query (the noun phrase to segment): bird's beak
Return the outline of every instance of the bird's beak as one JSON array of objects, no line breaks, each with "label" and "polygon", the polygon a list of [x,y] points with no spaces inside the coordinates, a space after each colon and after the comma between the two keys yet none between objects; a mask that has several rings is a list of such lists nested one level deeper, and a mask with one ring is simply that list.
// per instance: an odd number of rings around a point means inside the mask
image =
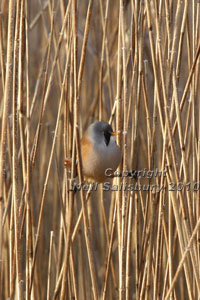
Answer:
[{"label": "bird's beak", "polygon": [[112,136],[116,136],[118,134],[116,132],[112,132],[111,135]]}]

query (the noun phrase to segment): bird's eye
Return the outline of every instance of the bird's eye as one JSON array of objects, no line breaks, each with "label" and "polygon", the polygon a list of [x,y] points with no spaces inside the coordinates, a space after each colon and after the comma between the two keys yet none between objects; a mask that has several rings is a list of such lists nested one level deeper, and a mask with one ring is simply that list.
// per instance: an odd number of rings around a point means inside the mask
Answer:
[{"label": "bird's eye", "polygon": [[110,138],[111,134],[107,131],[104,132],[105,142],[108,147],[109,141],[110,143]]}]

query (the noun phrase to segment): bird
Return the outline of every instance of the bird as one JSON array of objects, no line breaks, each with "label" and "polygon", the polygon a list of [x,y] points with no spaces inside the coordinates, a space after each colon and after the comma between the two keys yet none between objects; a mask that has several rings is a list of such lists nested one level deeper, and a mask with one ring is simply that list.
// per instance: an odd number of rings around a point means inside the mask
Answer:
[{"label": "bird", "polygon": [[[113,130],[111,125],[106,122],[102,121],[98,121],[91,124],[88,128],[86,132],[81,139],[81,151],[83,171],[84,179],[89,182],[96,182],[101,183],[109,179],[106,175],[106,169],[111,168],[114,172],[120,164],[122,157],[122,153],[120,148],[117,144],[115,138],[116,134]],[[68,158],[65,162],[65,166],[68,167],[70,166],[70,161]]]}]

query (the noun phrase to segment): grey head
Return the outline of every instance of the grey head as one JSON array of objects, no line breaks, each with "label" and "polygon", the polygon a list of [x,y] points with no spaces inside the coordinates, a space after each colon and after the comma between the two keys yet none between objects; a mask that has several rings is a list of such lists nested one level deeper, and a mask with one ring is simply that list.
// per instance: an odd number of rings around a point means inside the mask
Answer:
[{"label": "grey head", "polygon": [[96,122],[91,124],[88,129],[88,133],[90,138],[94,141],[98,143],[101,143],[103,139],[108,147],[110,140],[110,138],[113,132],[111,125],[106,122],[100,121],[101,122]]}]

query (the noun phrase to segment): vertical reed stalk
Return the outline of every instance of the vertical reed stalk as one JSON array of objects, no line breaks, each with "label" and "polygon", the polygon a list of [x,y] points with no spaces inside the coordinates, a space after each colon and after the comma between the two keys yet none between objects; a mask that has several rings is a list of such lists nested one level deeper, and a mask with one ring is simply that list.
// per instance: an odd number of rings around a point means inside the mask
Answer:
[{"label": "vertical reed stalk", "polygon": [[[4,189],[5,155],[6,147],[7,129],[8,109],[9,104],[11,101],[12,83],[13,77],[12,79],[13,69],[13,53],[14,31],[14,27],[15,5],[15,1],[9,1],[8,20],[8,24],[7,47],[6,68],[5,83],[5,87],[4,91],[3,104],[1,133],[0,156],[0,282],[2,282],[2,275],[3,261],[2,257],[3,237],[2,223],[3,219],[3,205],[4,197],[3,193]],[[3,292],[0,289],[0,294]],[[2,290],[2,285],[0,288]]]}]

